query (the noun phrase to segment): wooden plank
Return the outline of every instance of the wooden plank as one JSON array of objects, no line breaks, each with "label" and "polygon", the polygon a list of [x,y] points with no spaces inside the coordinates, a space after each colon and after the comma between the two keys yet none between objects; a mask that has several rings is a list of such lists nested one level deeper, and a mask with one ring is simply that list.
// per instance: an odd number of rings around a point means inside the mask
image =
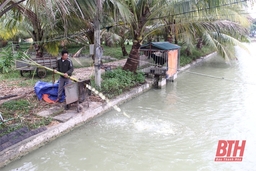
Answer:
[{"label": "wooden plank", "polygon": [[36,58],[35,61],[36,62],[41,65],[51,68],[56,68],[57,66],[57,58],[55,57],[45,57],[41,58]]},{"label": "wooden plank", "polygon": [[24,62],[21,62],[16,60],[15,62],[15,66],[17,70],[24,70],[28,71],[33,70],[36,68],[32,66],[31,66],[28,64]]},{"label": "wooden plank", "polygon": [[[44,66],[51,68],[56,68],[57,66],[57,58],[55,57],[44,57],[40,58],[32,58],[32,60],[41,65]],[[16,69],[19,70],[25,70],[29,71],[30,70],[34,70],[36,67],[30,65],[24,62],[19,61],[15,61]]]}]

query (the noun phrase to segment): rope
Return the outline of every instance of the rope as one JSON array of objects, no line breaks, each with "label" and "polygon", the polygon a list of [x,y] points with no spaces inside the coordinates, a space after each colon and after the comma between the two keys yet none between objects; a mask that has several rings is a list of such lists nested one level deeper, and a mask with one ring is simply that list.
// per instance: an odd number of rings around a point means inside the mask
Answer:
[{"label": "rope", "polygon": [[185,72],[196,75],[207,77],[216,79],[228,81],[237,83],[242,84],[256,85],[256,83],[248,83],[234,80],[223,77],[219,77],[211,75],[209,75],[201,73],[194,72],[188,71],[183,71]]},{"label": "rope", "polygon": [[16,119],[21,119],[23,118],[19,116],[19,114],[17,118],[10,118],[6,120],[4,119],[1,112],[0,113],[0,121],[1,119],[0,125],[5,123],[6,122]]}]

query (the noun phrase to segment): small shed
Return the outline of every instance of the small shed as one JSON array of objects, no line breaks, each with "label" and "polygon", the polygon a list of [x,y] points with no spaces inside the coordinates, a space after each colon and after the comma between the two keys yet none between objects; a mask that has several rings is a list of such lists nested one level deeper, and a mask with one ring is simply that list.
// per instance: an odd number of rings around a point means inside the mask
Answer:
[{"label": "small shed", "polygon": [[[172,44],[168,42],[151,42],[141,46],[140,49],[141,56],[140,57],[140,61],[143,61],[143,57],[144,55],[144,59],[151,60],[151,62],[146,62],[152,66],[148,66],[149,70],[143,70],[152,74],[165,76],[165,78],[169,80],[173,80],[177,77],[177,73],[179,66],[180,46],[176,45],[177,44]],[[143,66],[143,63],[139,66]]]}]

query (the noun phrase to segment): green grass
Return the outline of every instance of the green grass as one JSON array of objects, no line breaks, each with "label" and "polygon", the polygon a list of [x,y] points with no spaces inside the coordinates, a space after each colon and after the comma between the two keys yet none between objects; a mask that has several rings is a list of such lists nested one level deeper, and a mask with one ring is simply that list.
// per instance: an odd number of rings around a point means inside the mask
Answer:
[{"label": "green grass", "polygon": [[18,110],[20,110],[25,113],[27,113],[30,107],[28,106],[30,105],[28,101],[26,100],[25,100],[21,99],[23,100],[11,101],[7,102],[2,104],[1,108],[6,110],[7,111],[9,112],[7,113],[12,112]]},{"label": "green grass", "polygon": [[[124,59],[128,57],[126,56],[125,58],[122,54],[121,47],[119,46],[115,47],[111,47],[103,46],[104,50],[104,56],[109,56],[113,57],[117,59]],[[129,53],[131,49],[132,45],[126,45],[126,51]]]},{"label": "green grass", "polygon": [[[47,82],[51,82],[52,80],[52,72],[48,71],[47,70],[47,74],[45,78],[41,78],[41,79],[35,75],[33,77],[33,71],[31,76],[28,72],[23,78],[20,74],[20,71],[15,70],[9,73],[1,74],[0,75],[0,81],[3,80],[8,81],[7,86],[16,86],[14,85],[21,87],[25,87],[34,86],[37,81],[39,80]],[[59,77],[59,76],[55,74],[55,79],[56,81]]]},{"label": "green grass", "polygon": [[193,49],[192,52],[193,53],[189,56],[188,57],[185,53],[185,48],[181,48],[180,53],[180,66],[184,66],[190,63],[199,58],[207,55],[215,51],[211,50],[213,49],[205,46],[200,50],[198,49]]},{"label": "green grass", "polygon": [[18,99],[20,100],[14,100],[3,103],[0,107],[1,114],[5,121],[5,122],[0,121],[0,136],[2,136],[8,133],[18,129],[24,126],[26,126],[30,128],[30,129],[34,129],[48,124],[51,122],[51,118],[44,118],[37,116],[36,117],[33,113],[33,108],[35,107],[35,103],[32,103],[31,101],[23,99]]},{"label": "green grass", "polygon": [[[127,58],[122,55],[121,47],[119,46],[107,47],[109,46],[102,45],[103,49],[103,56],[110,56],[117,59],[122,59]],[[77,52],[82,46],[81,45],[77,45],[75,46],[68,46],[67,48],[69,52],[69,53],[73,54]],[[88,56],[89,54],[89,45],[85,47],[81,52],[82,56]],[[128,53],[130,52],[132,45],[126,45],[126,49]]]},{"label": "green grass", "polygon": [[13,71],[8,73],[2,74],[0,74],[0,80],[5,79],[9,79],[10,80],[15,79],[20,76],[19,71],[17,71],[13,70]]}]

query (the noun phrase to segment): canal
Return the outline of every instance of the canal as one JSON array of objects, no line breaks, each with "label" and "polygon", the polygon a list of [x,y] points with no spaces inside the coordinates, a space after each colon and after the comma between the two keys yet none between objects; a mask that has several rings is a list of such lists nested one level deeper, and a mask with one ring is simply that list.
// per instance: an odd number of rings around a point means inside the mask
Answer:
[{"label": "canal", "polygon": [[[203,62],[191,68],[180,74],[174,83],[168,83],[165,89],[153,89],[121,106],[121,109],[132,117],[128,118],[116,111],[109,112],[89,122],[60,138],[1,169],[1,171],[53,171],[57,170],[78,171],[171,171],[213,171],[220,170],[231,171],[252,170],[256,168],[256,125],[256,43],[247,45],[252,54],[238,48],[238,60],[226,65],[223,59],[217,56]],[[214,162],[219,139],[220,140],[246,140],[243,158],[241,162]]]}]

